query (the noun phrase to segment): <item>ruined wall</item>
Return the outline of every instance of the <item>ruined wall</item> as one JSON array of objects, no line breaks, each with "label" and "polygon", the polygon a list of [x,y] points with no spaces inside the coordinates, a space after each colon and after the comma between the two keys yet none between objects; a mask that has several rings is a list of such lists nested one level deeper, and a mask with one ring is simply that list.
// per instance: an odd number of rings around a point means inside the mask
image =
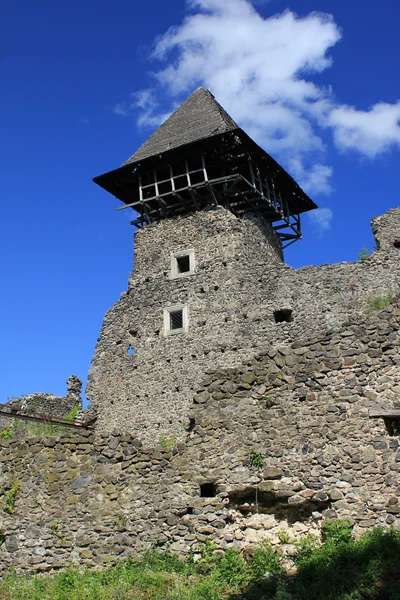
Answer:
[{"label": "ruined wall", "polygon": [[[210,539],[220,548],[243,547],[265,538],[278,545],[286,531],[282,552],[290,555],[294,551],[289,541],[309,532],[317,533],[325,518],[352,518],[357,533],[375,525],[400,527],[400,453],[398,436],[389,434],[382,418],[370,419],[368,410],[398,408],[400,387],[399,304],[394,304],[383,311],[363,316],[332,333],[272,346],[236,368],[212,370],[205,375],[189,409],[190,423],[182,441],[164,438],[161,444],[148,448],[130,435],[99,436],[87,431],[55,438],[0,441],[0,529],[6,542],[0,547],[0,567],[15,566],[25,569],[46,570],[70,564],[105,565],[153,544],[181,553],[197,549],[200,542]],[[5,494],[14,487],[18,489],[13,507],[6,513]]]},{"label": "ruined wall", "polygon": [[48,393],[38,392],[13,399],[6,403],[0,406],[1,410],[10,413],[10,417],[4,416],[0,416],[0,430],[5,427],[11,424],[16,414],[19,414],[51,417],[61,419],[66,415],[77,405],[82,406],[81,392],[82,388],[82,383],[76,375],[72,375],[67,381],[67,394],[64,396],[57,396]]},{"label": "ruined wall", "polygon": [[[288,343],[308,335],[321,335],[338,330],[347,320],[367,315],[373,296],[388,297],[398,292],[400,271],[397,238],[400,227],[400,209],[394,209],[373,221],[373,228],[380,247],[369,259],[354,263],[305,267],[296,271],[281,262],[279,240],[270,227],[254,217],[241,220],[222,207],[144,227],[135,236],[135,265],[127,292],[106,315],[89,375],[87,397],[99,408],[98,432],[109,432],[114,428],[134,434],[146,442],[154,443],[162,437],[175,435],[182,437],[192,396],[206,370],[217,367],[224,368],[237,366],[276,343]],[[189,317],[189,328],[186,334],[165,337],[163,329],[163,309],[178,304],[187,304]],[[193,275],[176,279],[170,279],[170,254],[187,248],[195,251],[196,269]],[[292,322],[275,323],[274,312],[281,309],[292,311]],[[131,345],[135,352],[133,356],[126,353]]]}]

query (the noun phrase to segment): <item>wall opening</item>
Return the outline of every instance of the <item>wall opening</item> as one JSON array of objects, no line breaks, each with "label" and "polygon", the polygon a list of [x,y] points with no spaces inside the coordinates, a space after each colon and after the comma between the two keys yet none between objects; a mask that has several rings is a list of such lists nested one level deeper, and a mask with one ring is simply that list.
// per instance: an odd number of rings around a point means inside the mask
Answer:
[{"label": "wall opening", "polygon": [[174,279],[180,277],[193,274],[195,270],[195,257],[194,250],[186,250],[184,251],[178,252],[171,255],[171,265],[170,278]]},{"label": "wall opening", "polygon": [[399,437],[400,435],[400,419],[389,418],[385,418],[384,420],[386,429],[389,435],[392,436]]},{"label": "wall opening", "polygon": [[400,248],[400,239],[395,239],[393,242],[393,246],[398,249]]},{"label": "wall opening", "polygon": [[177,264],[177,269],[178,273],[186,273],[190,271],[190,259],[189,255],[185,255],[185,256],[178,257],[176,258]]},{"label": "wall opening", "polygon": [[176,311],[171,311],[170,314],[170,328],[171,330],[182,329],[183,327],[183,312],[182,310],[178,310]]},{"label": "wall opening", "polygon": [[134,356],[135,352],[134,347],[133,349],[131,345],[130,344],[127,350],[127,354],[132,356],[133,354]]},{"label": "wall opening", "polygon": [[275,323],[287,322],[291,322],[292,320],[292,310],[288,309],[279,309],[281,310],[274,311],[274,315]]},{"label": "wall opening", "polygon": [[200,497],[215,497],[217,494],[216,486],[214,482],[208,482],[200,485]]}]

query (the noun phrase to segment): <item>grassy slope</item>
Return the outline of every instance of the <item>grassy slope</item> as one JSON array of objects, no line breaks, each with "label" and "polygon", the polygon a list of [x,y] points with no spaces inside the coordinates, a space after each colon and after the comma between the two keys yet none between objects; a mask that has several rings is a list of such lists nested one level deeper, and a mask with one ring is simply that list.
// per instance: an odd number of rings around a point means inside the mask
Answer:
[{"label": "grassy slope", "polygon": [[195,563],[191,557],[183,562],[168,554],[162,555],[155,551],[147,553],[139,558],[120,563],[115,567],[99,571],[89,570],[80,571],[72,569],[53,575],[24,576],[11,573],[0,582],[0,600],[212,600],[400,600],[400,533],[392,531],[387,532],[377,529],[366,534],[360,540],[354,541],[351,536],[351,528],[343,523],[337,522],[326,527],[324,533],[325,542],[320,546],[311,538],[306,538],[298,547],[296,575],[289,576],[282,567],[280,556],[267,544],[261,546],[250,556],[246,557],[241,553],[229,550],[222,555],[214,553],[212,544],[207,544],[203,547],[200,560]]}]

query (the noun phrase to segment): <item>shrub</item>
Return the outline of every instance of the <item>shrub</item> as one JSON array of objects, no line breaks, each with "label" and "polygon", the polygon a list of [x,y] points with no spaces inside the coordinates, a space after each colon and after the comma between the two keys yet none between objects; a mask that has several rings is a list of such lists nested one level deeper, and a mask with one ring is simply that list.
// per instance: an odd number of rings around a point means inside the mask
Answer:
[{"label": "shrub", "polygon": [[262,542],[256,549],[251,556],[250,563],[253,578],[259,578],[264,576],[267,574],[278,574],[283,572],[283,569],[281,565],[281,557],[268,542]]},{"label": "shrub", "polygon": [[326,520],[322,527],[322,540],[325,541],[331,540],[335,542],[345,542],[347,543],[352,541],[352,530],[354,525],[351,521],[335,520],[336,521]]},{"label": "shrub", "polygon": [[249,457],[249,463],[251,467],[261,468],[263,465],[264,460],[263,457],[262,453],[254,450],[252,450]]}]

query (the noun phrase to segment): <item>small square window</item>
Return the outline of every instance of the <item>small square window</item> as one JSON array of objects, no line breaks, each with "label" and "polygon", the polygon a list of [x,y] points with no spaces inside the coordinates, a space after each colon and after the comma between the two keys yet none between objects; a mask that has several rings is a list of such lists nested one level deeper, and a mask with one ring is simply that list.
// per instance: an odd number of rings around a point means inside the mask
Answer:
[{"label": "small square window", "polygon": [[169,313],[170,317],[170,329],[173,330],[178,329],[182,329],[183,327],[183,312],[182,310],[178,310],[176,311],[172,311]]},{"label": "small square window", "polygon": [[188,314],[186,305],[179,305],[164,309],[164,334],[169,335],[177,333],[185,333],[188,329]]},{"label": "small square window", "polygon": [[195,257],[194,250],[185,250],[171,255],[171,267],[170,278],[172,279],[189,275],[193,274],[195,270]]}]

